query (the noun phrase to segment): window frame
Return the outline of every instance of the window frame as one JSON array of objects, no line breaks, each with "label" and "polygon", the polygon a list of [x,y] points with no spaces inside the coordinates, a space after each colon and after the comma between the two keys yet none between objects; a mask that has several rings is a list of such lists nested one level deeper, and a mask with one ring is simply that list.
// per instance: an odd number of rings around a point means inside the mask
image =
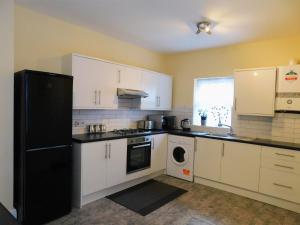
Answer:
[{"label": "window frame", "polygon": [[[234,75],[229,75],[225,76],[217,76],[199,77],[195,78],[194,81],[193,99],[193,118],[192,122],[194,127],[210,128],[217,129],[224,129],[224,127],[212,126],[201,126],[201,124],[196,124],[195,121],[195,108],[197,103],[196,96],[198,84],[197,85],[198,80],[202,80],[217,79],[231,79],[233,82],[233,95],[231,111],[231,117],[233,116],[233,111],[232,107],[234,106],[235,90],[234,81]],[[232,125],[232,120],[231,118],[231,123],[230,125]],[[227,129],[226,127],[225,129]],[[197,114],[198,116],[198,113]]]}]

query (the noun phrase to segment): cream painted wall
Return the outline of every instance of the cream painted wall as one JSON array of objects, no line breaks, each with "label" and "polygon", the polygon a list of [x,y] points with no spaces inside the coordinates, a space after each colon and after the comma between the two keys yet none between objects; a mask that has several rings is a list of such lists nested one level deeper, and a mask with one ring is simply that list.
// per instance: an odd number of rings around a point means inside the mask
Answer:
[{"label": "cream painted wall", "polygon": [[159,54],[140,47],[135,46],[130,44],[76,25],[71,24],[36,12],[17,5],[15,9],[16,18],[15,29],[16,36],[15,39],[15,72],[26,68],[54,72],[62,72],[61,64],[62,62],[62,56],[73,52],[114,61],[122,63],[145,68],[161,72],[163,72],[163,57]]},{"label": "cream painted wall", "polygon": [[13,27],[14,19],[14,0],[1,0],[0,3],[0,110],[0,125],[1,129],[0,134],[0,202],[4,204],[11,211],[13,207],[13,83],[14,61],[13,57],[14,51],[14,25]]},{"label": "cream painted wall", "polygon": [[288,38],[262,41],[244,44],[235,45],[224,47],[190,52],[173,54],[165,56],[165,62],[166,72],[174,76],[173,102],[173,106],[178,107],[192,107],[193,101],[193,80],[198,77],[223,76],[232,75],[234,69],[245,68],[264,67],[282,65],[287,65],[290,59],[295,58],[300,60],[300,36],[296,36]]}]

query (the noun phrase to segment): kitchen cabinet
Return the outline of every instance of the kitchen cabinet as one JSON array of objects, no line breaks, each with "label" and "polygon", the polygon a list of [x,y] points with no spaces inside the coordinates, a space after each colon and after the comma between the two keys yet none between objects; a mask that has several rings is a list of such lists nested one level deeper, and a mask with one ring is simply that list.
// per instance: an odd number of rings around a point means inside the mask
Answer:
[{"label": "kitchen cabinet", "polygon": [[124,138],[123,140],[112,141],[108,142],[108,154],[107,159],[108,157],[107,164],[107,187],[111,187],[124,182],[126,181],[126,175],[127,155],[127,142]]},{"label": "kitchen cabinet", "polygon": [[119,65],[117,70],[118,74],[117,86],[118,88],[131,89],[138,90],[142,90],[142,70],[141,70],[137,68],[133,68],[126,66]]},{"label": "kitchen cabinet", "polygon": [[152,147],[151,156],[151,172],[156,172],[161,170],[166,169],[167,155],[167,134],[160,134],[156,135],[153,135]]},{"label": "kitchen cabinet", "polygon": [[197,176],[211,180],[218,181],[220,181],[221,177],[221,162],[222,158],[223,142],[219,140],[210,139],[204,138],[197,138],[196,141],[196,148],[194,162],[194,175]]},{"label": "kitchen cabinet", "polygon": [[235,186],[243,188],[254,191],[258,191],[259,180],[260,164],[261,146],[249,144],[240,143],[232,142],[224,142],[224,146],[223,155],[221,162],[221,182]]},{"label": "kitchen cabinet", "polygon": [[117,88],[140,90],[144,91],[149,94],[149,97],[141,99],[141,109],[150,110],[170,110],[172,101],[172,79],[170,76],[151,71],[145,70],[116,63],[76,54],[73,54],[64,58],[63,63],[63,73],[74,75],[73,98],[73,109],[117,109],[118,105]]},{"label": "kitchen cabinet", "polygon": [[158,108],[161,110],[171,110],[172,106],[172,77],[168,76],[169,75],[160,74],[158,80],[157,99],[158,97]]},{"label": "kitchen cabinet", "polygon": [[126,165],[127,143],[127,139],[118,139],[120,140],[105,141],[82,144],[81,147],[81,169],[82,195],[85,196],[96,192],[115,185],[122,183],[126,180]]},{"label": "kitchen cabinet", "polygon": [[172,79],[170,76],[153,72],[149,71],[144,71],[142,75],[142,86],[144,91],[150,95],[146,98],[141,99],[141,109],[148,110],[171,110],[172,104]]},{"label": "kitchen cabinet", "polygon": [[300,203],[300,152],[277,148],[269,147],[262,147],[262,157],[261,164],[260,179],[259,192],[279,198],[287,200],[293,202]]},{"label": "kitchen cabinet", "polygon": [[274,116],[275,100],[276,73],[276,68],[258,68],[260,69],[255,69],[239,70],[235,71],[234,77],[235,87],[235,110],[238,115],[268,116]]},{"label": "kitchen cabinet", "polygon": [[116,85],[117,79],[117,67],[110,63],[105,62],[98,60],[76,55],[72,55],[72,70],[71,74],[74,76],[73,97],[73,108],[78,109],[117,109],[117,89]]},{"label": "kitchen cabinet", "polygon": [[261,146],[248,144],[224,141],[204,138],[197,138],[194,168],[194,175],[203,178],[228,184],[234,186],[244,188],[249,190],[258,191],[259,177],[260,162]]},{"label": "kitchen cabinet", "polygon": [[157,87],[158,79],[158,78],[156,74],[149,71],[144,71],[142,75],[142,88],[148,95],[148,97],[144,98],[141,99],[141,109],[149,110],[153,110],[157,109],[158,105],[157,91],[158,85]]},{"label": "kitchen cabinet", "polygon": [[106,152],[107,142],[92,142],[94,143],[82,144],[82,165],[82,194],[87,195],[98,191],[106,188],[106,160],[107,162],[106,156]]}]

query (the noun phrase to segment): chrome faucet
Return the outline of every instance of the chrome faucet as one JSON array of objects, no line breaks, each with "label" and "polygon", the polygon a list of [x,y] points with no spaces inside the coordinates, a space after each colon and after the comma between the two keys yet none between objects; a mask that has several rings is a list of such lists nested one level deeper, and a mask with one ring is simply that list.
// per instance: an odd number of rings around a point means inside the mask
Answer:
[{"label": "chrome faucet", "polygon": [[218,123],[218,127],[222,127],[222,126],[230,128],[230,132],[228,133],[230,136],[234,136],[235,135],[233,129],[233,127],[229,125],[223,124],[220,122]]}]

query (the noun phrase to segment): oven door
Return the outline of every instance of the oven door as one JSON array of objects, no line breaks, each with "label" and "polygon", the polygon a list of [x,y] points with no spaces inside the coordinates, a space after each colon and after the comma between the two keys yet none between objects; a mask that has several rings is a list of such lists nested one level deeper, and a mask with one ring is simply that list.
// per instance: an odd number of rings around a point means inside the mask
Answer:
[{"label": "oven door", "polygon": [[150,168],[151,164],[151,142],[143,142],[145,143],[134,144],[128,145],[127,150],[127,174],[128,174],[142,170],[149,168]]}]

